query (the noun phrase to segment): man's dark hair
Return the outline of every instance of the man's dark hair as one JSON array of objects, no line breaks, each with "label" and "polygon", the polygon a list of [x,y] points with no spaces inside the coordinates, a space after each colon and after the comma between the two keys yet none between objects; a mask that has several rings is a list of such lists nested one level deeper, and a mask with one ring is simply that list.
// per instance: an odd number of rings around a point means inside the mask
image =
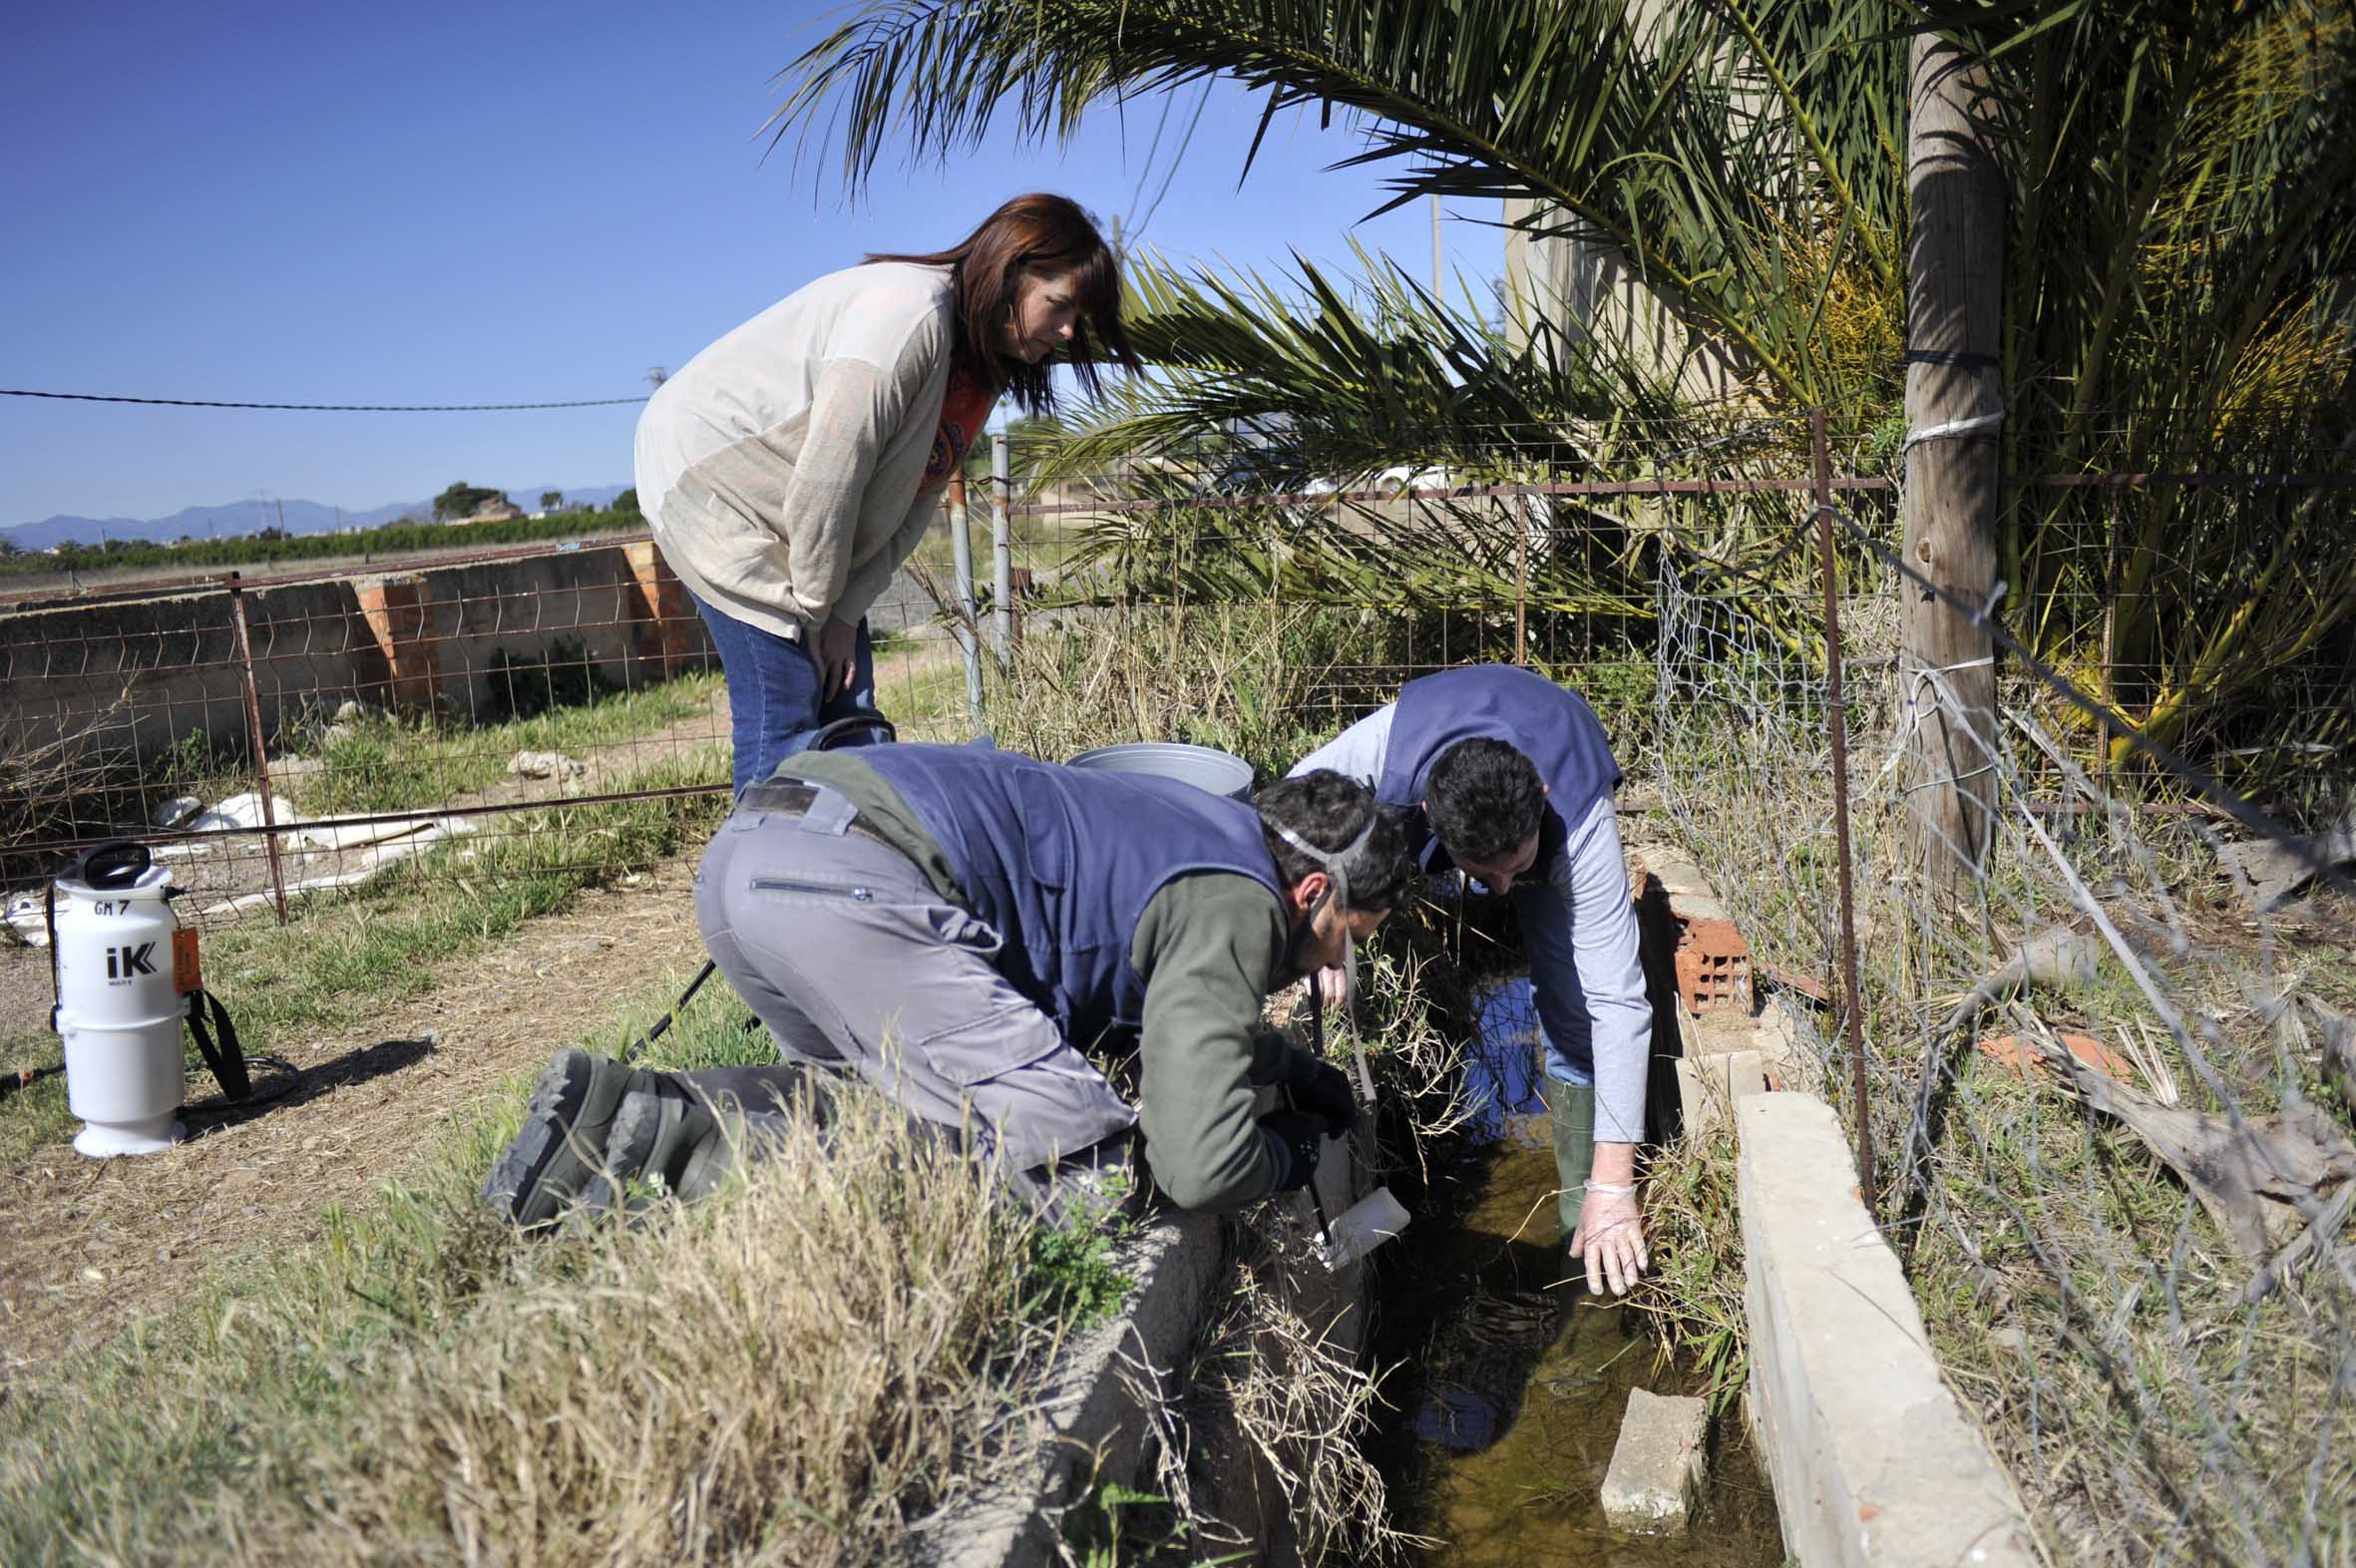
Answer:
[{"label": "man's dark hair", "polygon": [[1545,790],[1535,767],[1525,755],[1504,741],[1483,737],[1461,741],[1444,752],[1431,767],[1425,789],[1425,802],[1431,830],[1452,859],[1492,865],[1507,860],[1538,831],[1545,809]]},{"label": "man's dark hair", "polygon": [[1262,819],[1264,838],[1284,884],[1289,887],[1327,867],[1284,841],[1274,828],[1281,826],[1315,848],[1338,853],[1366,833],[1365,841],[1341,864],[1352,909],[1394,910],[1416,868],[1399,823],[1365,786],[1338,773],[1323,769],[1278,781],[1257,793],[1253,802]]}]

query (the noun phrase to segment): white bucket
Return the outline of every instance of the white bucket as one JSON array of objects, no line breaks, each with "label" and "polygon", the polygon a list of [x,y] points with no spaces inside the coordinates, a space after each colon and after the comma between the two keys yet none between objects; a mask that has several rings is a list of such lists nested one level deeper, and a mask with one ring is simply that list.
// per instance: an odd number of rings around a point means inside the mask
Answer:
[{"label": "white bucket", "polygon": [[172,945],[177,923],[165,900],[173,879],[168,868],[153,865],[125,887],[95,888],[74,878],[57,881],[58,1031],[64,1042],[69,1108],[87,1124],[73,1141],[80,1152],[98,1158],[155,1152],[169,1147],[185,1133],[176,1116],[186,1097],[182,1032],[186,1003],[175,983]]}]

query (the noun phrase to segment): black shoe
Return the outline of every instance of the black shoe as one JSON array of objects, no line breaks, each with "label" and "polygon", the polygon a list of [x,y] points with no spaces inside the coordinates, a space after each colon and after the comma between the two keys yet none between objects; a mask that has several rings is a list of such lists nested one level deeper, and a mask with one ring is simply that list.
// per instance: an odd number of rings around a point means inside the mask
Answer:
[{"label": "black shoe", "polygon": [[529,1097],[523,1125],[495,1162],[483,1186],[483,1198],[499,1215],[528,1230],[551,1224],[607,1163],[607,1146],[614,1116],[628,1092],[652,1075],[612,1059],[570,1048],[559,1052],[538,1078]]}]

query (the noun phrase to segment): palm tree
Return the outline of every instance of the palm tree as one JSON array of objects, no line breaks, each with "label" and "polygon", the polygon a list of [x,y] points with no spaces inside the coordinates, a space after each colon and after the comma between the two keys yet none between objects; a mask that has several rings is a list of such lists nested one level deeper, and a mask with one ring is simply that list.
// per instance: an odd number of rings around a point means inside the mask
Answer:
[{"label": "palm tree", "polygon": [[[2356,235],[2356,29],[2344,0],[2155,0],[2107,5],[1988,0],[872,0],[790,65],[780,138],[839,111],[844,181],[856,190],[893,140],[934,155],[974,143],[1004,118],[1035,139],[1071,136],[1092,104],[1223,76],[1265,93],[1265,117],[1307,104],[1352,117],[1396,205],[1423,196],[1511,199],[1523,230],[1600,248],[1732,365],[1726,400],[1749,417],[1825,405],[1847,462],[1887,463],[1899,432],[1907,248],[1905,169],[1908,35],[1934,28],[1984,58],[2011,195],[2002,361],[2006,473],[2298,472],[2334,466],[2355,431],[2346,284]],[[1264,280],[1146,267],[1137,286],[1144,333],[1168,370],[1068,433],[1072,461],[1246,430],[1296,478],[1387,441],[1403,460],[1621,472],[1727,428],[1679,398],[1674,373],[1614,351],[1609,336],[1517,342],[1378,265],[1354,294],[1307,267],[1282,296]],[[2356,661],[2356,538],[2331,490],[2161,484],[2136,490],[2009,487],[1998,529],[2009,619],[2035,646],[2175,744],[2244,738],[2286,690]],[[1740,581],[1790,539],[1790,514],[1725,516],[1702,556]],[[2341,727],[2305,743],[2350,737],[2343,703],[2319,721]],[[1659,514],[1623,507],[1631,529]]]}]

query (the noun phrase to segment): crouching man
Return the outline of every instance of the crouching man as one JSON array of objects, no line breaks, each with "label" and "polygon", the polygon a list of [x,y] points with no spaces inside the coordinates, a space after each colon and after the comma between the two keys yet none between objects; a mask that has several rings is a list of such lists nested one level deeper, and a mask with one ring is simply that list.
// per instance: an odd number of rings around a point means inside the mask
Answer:
[{"label": "crouching man", "polygon": [[[1137,1128],[1155,1185],[1180,1207],[1230,1210],[1311,1180],[1324,1134],[1346,1129],[1356,1113],[1345,1074],[1260,1025],[1264,995],[1341,959],[1393,908],[1414,869],[1400,826],[1364,785],[1328,772],[1290,777],[1244,805],[1171,781],[1069,769],[982,747],[900,745],[798,755],[746,792],[707,849],[695,880],[698,923],[716,965],[776,1037],[781,1066],[667,1074],[567,1050],[539,1078],[520,1132],[493,1168],[484,1193],[494,1208],[527,1227],[553,1220],[574,1198],[610,1203],[615,1182],[656,1179],[684,1198],[706,1190],[808,1079],[851,1071],[963,1145],[1042,1207],[1126,1153]],[[1139,1103],[1132,1107],[1095,1063],[1137,1052]],[[1254,1118],[1254,1089],[1288,1085],[1291,1107]],[[748,1138],[714,1111],[730,1100],[742,1107]]]},{"label": "crouching man", "polygon": [[1544,1082],[1558,1170],[1560,1229],[1571,1257],[1584,1265],[1590,1290],[1626,1291],[1650,1264],[1633,1175],[1635,1150],[1643,1135],[1652,1022],[1613,797],[1622,776],[1600,723],[1584,699],[1523,668],[1473,665],[1408,681],[1395,700],[1298,764],[1295,777],[1329,769],[1371,785],[1383,805],[1407,811],[1410,848],[1428,875],[1454,868],[1513,900],[1529,961],[1544,1046]]}]

